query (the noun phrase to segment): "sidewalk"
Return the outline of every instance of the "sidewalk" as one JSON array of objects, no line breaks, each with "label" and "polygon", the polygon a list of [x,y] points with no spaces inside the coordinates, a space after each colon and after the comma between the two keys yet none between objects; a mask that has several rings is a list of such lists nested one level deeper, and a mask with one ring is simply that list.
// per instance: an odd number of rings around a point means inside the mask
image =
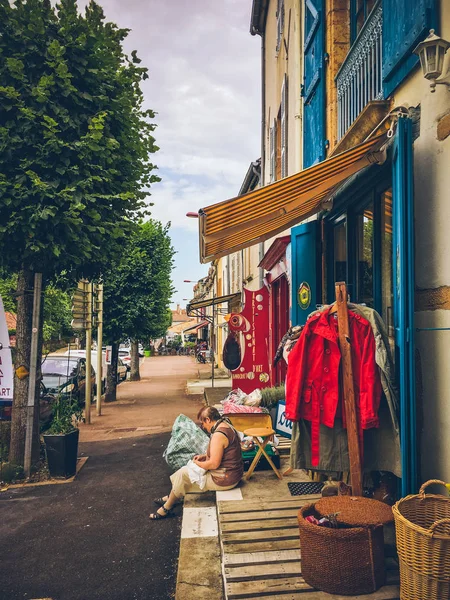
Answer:
[{"label": "sidewalk", "polygon": [[169,432],[177,415],[183,413],[194,418],[202,404],[202,397],[185,395],[186,380],[197,375],[197,367],[190,357],[153,357],[143,361],[141,382],[126,382],[118,386],[118,402],[105,405],[102,417],[96,417],[94,406],[92,424],[82,426],[79,455],[89,457],[75,480],[64,485],[24,486],[0,492],[0,545],[3,550],[0,598],[10,600],[21,598],[59,600],[168,600],[174,597],[182,508],[176,507],[175,517],[159,522],[150,521],[148,515],[156,509],[151,499],[165,495],[170,487],[170,470],[162,457],[170,436]]},{"label": "sidewalk", "polygon": [[94,403],[91,408],[91,425],[80,425],[80,441],[98,441],[133,437],[170,431],[176,417],[181,413],[195,420],[201,404],[202,391],[196,391],[194,396],[186,397],[186,381],[197,377],[199,365],[190,357],[184,356],[145,357],[140,368],[141,381],[137,382],[125,381],[117,387],[117,401],[113,403],[102,403],[102,416],[97,417]]},{"label": "sidewalk", "polygon": [[[232,600],[237,599],[258,600],[263,596],[269,600],[295,600],[344,600],[351,597],[336,596],[315,590],[308,585],[301,576],[301,559],[297,519],[298,507],[318,499],[320,495],[291,496],[287,484],[291,481],[309,481],[303,471],[295,471],[279,481],[272,471],[256,471],[249,481],[243,481],[240,487],[233,490],[202,495],[188,495],[185,501],[178,568],[176,600]],[[352,598],[356,600],[399,600],[398,574],[398,562],[388,558],[386,584],[375,593]],[[282,473],[288,468],[288,457],[282,457]]]}]

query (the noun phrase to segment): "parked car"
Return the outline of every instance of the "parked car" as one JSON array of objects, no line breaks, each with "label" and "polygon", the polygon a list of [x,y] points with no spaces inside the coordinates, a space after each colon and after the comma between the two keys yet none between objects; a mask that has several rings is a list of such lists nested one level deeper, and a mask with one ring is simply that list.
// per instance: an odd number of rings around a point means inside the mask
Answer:
[{"label": "parked car", "polygon": [[117,373],[118,377],[118,383],[125,381],[127,376],[128,368],[121,358],[119,356],[118,361]]},{"label": "parked car", "polygon": [[[41,381],[41,391],[39,401],[39,416],[40,428],[44,429],[47,427],[51,420],[53,412],[53,398],[46,394],[45,388]],[[0,421],[10,421],[12,413],[12,401],[0,401]]]},{"label": "parked car", "polygon": [[127,371],[130,371],[131,367],[131,355],[124,355],[126,356],[122,356],[119,358],[127,368]]},{"label": "parked car", "polygon": [[[77,399],[83,405],[85,401],[86,373],[86,362],[84,357],[75,356],[74,357],[58,354],[48,355],[44,360],[41,367],[42,371],[42,381],[43,387],[41,393],[41,397],[61,395],[70,396]],[[95,371],[91,366],[91,374],[90,372],[92,394],[95,394]]]},{"label": "parked car", "polygon": [[[102,392],[104,392],[106,388],[107,362],[106,364],[106,353],[104,350],[102,353]],[[71,350],[65,352],[65,356],[86,358],[86,350]],[[97,351],[91,350],[91,365],[94,370],[94,373],[96,373],[97,365]]]}]

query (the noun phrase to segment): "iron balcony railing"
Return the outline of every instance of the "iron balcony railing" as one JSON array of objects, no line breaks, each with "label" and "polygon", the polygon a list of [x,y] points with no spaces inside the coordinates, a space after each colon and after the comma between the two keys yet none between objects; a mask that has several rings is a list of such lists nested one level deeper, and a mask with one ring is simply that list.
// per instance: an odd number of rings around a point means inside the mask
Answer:
[{"label": "iron balcony railing", "polygon": [[352,46],[336,77],[338,97],[338,139],[341,139],[363,109],[370,101],[383,99],[382,76],[382,11],[381,2],[375,6]]}]

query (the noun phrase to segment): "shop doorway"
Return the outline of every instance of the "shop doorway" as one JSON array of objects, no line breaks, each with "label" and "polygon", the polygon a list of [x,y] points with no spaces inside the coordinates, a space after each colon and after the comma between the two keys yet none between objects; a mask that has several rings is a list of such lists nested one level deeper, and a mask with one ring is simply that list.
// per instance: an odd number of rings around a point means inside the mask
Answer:
[{"label": "shop doorway", "polygon": [[[286,276],[283,275],[271,283],[271,296],[272,300],[271,307],[271,325],[272,333],[271,338],[272,346],[271,351],[272,361],[279,344],[282,338],[289,328],[289,285]],[[285,382],[287,366],[284,360],[280,360],[274,369],[273,374],[273,380],[275,385],[279,385]]]}]

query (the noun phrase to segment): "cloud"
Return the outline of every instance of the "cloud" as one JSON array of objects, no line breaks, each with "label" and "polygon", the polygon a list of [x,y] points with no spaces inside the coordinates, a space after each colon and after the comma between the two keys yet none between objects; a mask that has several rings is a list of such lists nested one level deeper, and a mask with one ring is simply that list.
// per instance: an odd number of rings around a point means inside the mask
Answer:
[{"label": "cloud", "polygon": [[260,41],[249,34],[251,0],[189,0],[126,0],[101,0],[108,21],[132,29],[124,45],[129,53],[135,48],[143,64],[148,67],[150,77],[143,86],[147,106],[157,112],[155,137],[160,150],[154,157],[164,181],[152,187],[153,216],[165,222],[169,220],[192,231],[197,223],[186,218],[185,213],[236,195],[251,161],[259,157],[260,149]]}]

